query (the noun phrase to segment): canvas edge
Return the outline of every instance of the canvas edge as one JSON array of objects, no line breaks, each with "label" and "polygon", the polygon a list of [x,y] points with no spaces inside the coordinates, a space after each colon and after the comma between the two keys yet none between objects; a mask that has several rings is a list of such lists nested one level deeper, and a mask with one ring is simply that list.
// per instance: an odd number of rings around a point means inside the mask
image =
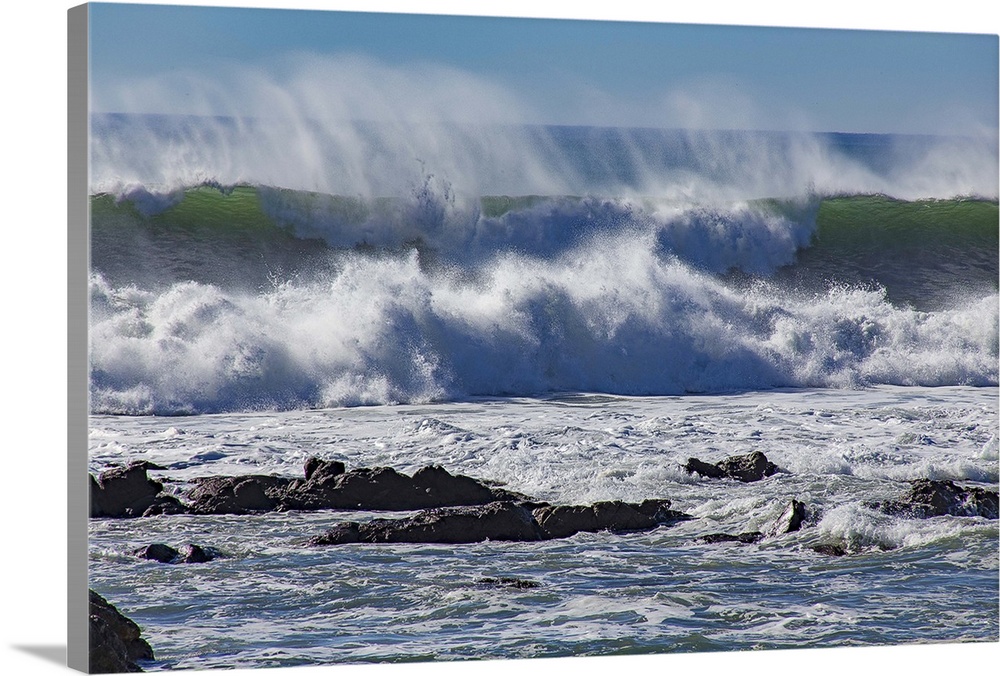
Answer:
[{"label": "canvas edge", "polygon": [[87,381],[88,344],[89,206],[87,195],[89,182],[89,6],[85,4],[70,8],[67,12],[67,134],[67,199],[67,274],[68,311],[67,318],[67,373],[68,531],[68,552],[67,666],[85,672],[89,671],[89,632],[87,546],[87,524],[89,513],[89,487],[87,483],[87,424],[88,404]]}]

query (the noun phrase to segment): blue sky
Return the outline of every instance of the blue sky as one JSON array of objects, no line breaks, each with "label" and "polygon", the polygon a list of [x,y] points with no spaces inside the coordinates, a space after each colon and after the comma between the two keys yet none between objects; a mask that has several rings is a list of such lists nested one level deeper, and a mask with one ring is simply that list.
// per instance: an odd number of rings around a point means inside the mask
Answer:
[{"label": "blue sky", "polygon": [[963,133],[996,128],[998,83],[997,36],[875,31],[716,26],[594,21],[431,16],[202,7],[94,4],[91,11],[92,85],[98,107],[124,107],[112,92],[186,73],[209,79],[232,65],[275,74],[290,54],[362,55],[390,68],[409,69],[415,64],[434,64],[458,69],[509,92],[529,110],[533,123],[803,128],[825,131]]}]

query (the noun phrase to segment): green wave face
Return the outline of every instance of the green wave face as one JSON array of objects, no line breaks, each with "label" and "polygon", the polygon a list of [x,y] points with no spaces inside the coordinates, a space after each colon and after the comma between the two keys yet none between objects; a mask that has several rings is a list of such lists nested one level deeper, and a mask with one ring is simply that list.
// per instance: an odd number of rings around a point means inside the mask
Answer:
[{"label": "green wave face", "polygon": [[[157,268],[171,273],[171,281],[191,279],[232,284],[243,276],[259,286],[278,272],[287,274],[317,267],[317,261],[337,251],[403,251],[416,247],[427,259],[464,260],[471,241],[487,232],[495,235],[493,254],[508,250],[548,258],[559,253],[553,244],[563,231],[612,232],[633,216],[648,226],[659,203],[654,200],[610,210],[603,208],[614,200],[565,196],[482,196],[477,204],[460,207],[416,193],[408,199],[356,197],[243,185],[230,188],[199,186],[163,198],[94,196],[91,203],[96,268],[101,270],[118,269],[118,278],[127,278],[132,267],[154,275]],[[869,195],[828,197],[810,204],[768,198],[751,203],[751,210],[781,218],[782,227],[797,228],[806,233],[792,264],[779,269],[772,277],[803,293],[822,293],[831,285],[884,287],[891,301],[920,308],[946,308],[957,295],[991,293],[997,290],[1000,220],[997,201],[955,199],[910,201]],[[740,241],[757,223],[728,222]],[[667,221],[653,224],[665,232],[684,225]],[[744,216],[735,212],[722,216],[737,221]],[[709,217],[706,229],[716,227]]]},{"label": "green wave face", "polygon": [[926,310],[945,309],[963,298],[996,292],[1000,263],[1000,218],[997,201],[949,200],[901,201],[879,196],[853,196],[824,199],[817,214],[817,228],[810,247],[799,252],[795,266],[780,271],[779,278],[789,279],[801,289],[819,292],[832,284],[884,287],[889,301]]},{"label": "green wave face", "polygon": [[826,247],[850,249],[866,246],[879,249],[949,246],[996,248],[1000,240],[997,202],[977,200],[949,200],[901,201],[879,196],[857,196],[825,199],[821,204],[818,216],[817,244]]}]

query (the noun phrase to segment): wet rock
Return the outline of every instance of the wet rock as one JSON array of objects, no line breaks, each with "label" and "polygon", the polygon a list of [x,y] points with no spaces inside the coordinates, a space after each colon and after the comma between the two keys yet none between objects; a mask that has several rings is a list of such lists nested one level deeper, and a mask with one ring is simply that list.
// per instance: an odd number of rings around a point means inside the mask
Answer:
[{"label": "wet rock", "polygon": [[777,473],[779,469],[775,464],[769,461],[764,454],[759,451],[755,451],[745,455],[729,457],[713,465],[695,458],[689,458],[684,467],[689,473],[696,473],[709,478],[730,478],[745,482],[754,482]]},{"label": "wet rock", "polygon": [[[216,476],[193,479],[194,487],[185,495],[186,504],[173,495],[162,492],[162,484],[148,479],[145,468],[156,467],[146,462],[106,471],[98,478],[90,477],[92,516],[118,517],[192,513],[197,514],[245,514],[293,510],[353,509],[381,511],[409,511],[442,507],[484,505],[495,501],[530,502],[529,497],[462,475],[453,475],[441,466],[427,466],[410,476],[387,467],[363,468],[347,471],[343,463],[310,457],[305,464],[304,477],[296,479],[273,475]],[[532,502],[531,507],[545,506],[545,502]]]},{"label": "wet rock", "polygon": [[695,458],[689,458],[684,468],[689,473],[697,473],[708,478],[725,478],[725,474],[717,465],[708,463]]},{"label": "wet rock", "polygon": [[186,544],[179,550],[162,543],[154,543],[145,547],[134,550],[132,554],[139,558],[170,564],[195,563],[205,563],[218,557],[218,552],[211,548],[204,548],[195,544]]},{"label": "wet rock", "polygon": [[141,636],[141,630],[137,624],[126,616],[95,591],[89,590],[89,673],[125,673],[143,671],[137,663],[138,660],[152,660],[154,656],[151,647]]},{"label": "wet rock", "polygon": [[532,505],[499,500],[482,506],[435,508],[403,519],[375,519],[367,523],[347,522],[336,525],[326,533],[311,540],[311,545],[389,542],[468,543],[488,540],[531,541],[568,537],[576,533],[604,531],[623,532],[645,530],[691,517],[685,514],[668,509],[669,500],[654,500],[636,504],[617,501],[599,502],[589,506],[547,506],[531,509]]},{"label": "wet rock", "polygon": [[521,496],[462,475],[453,475],[441,466],[422,467],[411,477],[387,467],[361,468],[343,472],[327,472],[320,466],[307,471],[307,480],[293,482],[280,500],[284,509],[354,509],[384,511],[405,511],[443,507],[482,505],[497,501],[515,501]]},{"label": "wet rock", "polygon": [[764,533],[766,537],[772,537],[797,531],[801,528],[806,516],[806,509],[804,503],[793,499],[778,518]]},{"label": "wet rock", "polygon": [[536,581],[510,577],[501,577],[497,578],[491,577],[484,577],[476,580],[476,584],[481,585],[496,587],[519,589],[529,589],[538,588],[542,585]]},{"label": "wet rock", "polygon": [[154,543],[145,547],[134,550],[133,555],[139,558],[156,561],[163,563],[172,563],[180,557],[179,551],[163,543]]},{"label": "wet rock", "polygon": [[286,490],[291,480],[283,477],[264,475],[245,475],[232,477],[214,477],[195,479],[196,487],[187,495],[190,501],[189,511],[199,514],[246,514],[273,511],[281,505]]},{"label": "wet rock", "polygon": [[492,489],[472,478],[461,475],[453,475],[439,465],[423,467],[413,474],[412,481],[417,491],[426,494],[428,498],[437,501],[443,506],[450,506],[486,504],[497,500],[496,489]]},{"label": "wet rock", "polygon": [[963,517],[973,517],[978,516],[990,519],[998,519],[998,491],[977,487],[962,487],[949,480],[937,480],[920,479],[910,482],[910,490],[899,499],[878,503],[865,503],[870,507],[890,514],[918,518],[928,518],[947,515]]},{"label": "wet rock", "polygon": [[812,550],[818,553],[830,556],[837,556],[835,557],[845,556],[848,552],[844,545],[836,543],[824,543],[811,547]]},{"label": "wet rock", "polygon": [[634,504],[617,501],[598,502],[588,506],[552,505],[534,509],[533,516],[548,538],[562,538],[571,536],[579,532],[597,532],[601,531],[622,532],[648,530],[689,516],[669,509],[670,500],[647,500],[642,503]]},{"label": "wet rock", "polygon": [[317,482],[322,482],[346,472],[346,467],[344,463],[339,461],[329,461],[314,457],[310,457],[306,462],[304,468],[304,476],[307,481],[314,480]]},{"label": "wet rock", "polygon": [[716,533],[700,536],[699,539],[707,543],[714,543],[737,542],[745,544],[750,544],[757,543],[765,537],[763,533],[757,532],[747,532],[734,535],[723,533]]},{"label": "wet rock", "polygon": [[494,502],[480,506],[438,508],[424,511],[413,516],[399,519],[376,519],[363,523],[350,523],[339,524],[325,534],[312,539],[309,544],[314,546],[363,542],[368,543],[426,543],[459,544],[492,541],[536,541],[544,538],[544,534],[527,509],[511,502]]},{"label": "wet rock", "polygon": [[90,475],[90,517],[130,518],[142,516],[146,509],[152,505],[162,489],[162,484],[149,478],[147,472],[148,463],[143,462],[109,469],[103,472],[96,478]]},{"label": "wet rock", "polygon": [[181,551],[182,556],[181,563],[205,563],[217,558],[218,554],[214,549],[208,548],[203,548],[195,544],[186,544]]},{"label": "wet rock", "polygon": [[162,493],[155,497],[151,505],[143,511],[142,516],[145,517],[159,515],[167,515],[184,514],[189,513],[188,508],[184,505],[174,496]]}]

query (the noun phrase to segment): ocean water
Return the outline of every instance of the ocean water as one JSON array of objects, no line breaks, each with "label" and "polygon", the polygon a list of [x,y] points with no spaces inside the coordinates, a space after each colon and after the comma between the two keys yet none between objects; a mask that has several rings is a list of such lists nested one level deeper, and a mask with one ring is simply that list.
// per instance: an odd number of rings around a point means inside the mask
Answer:
[{"label": "ocean water", "polygon": [[[997,522],[978,517],[917,520],[880,514],[863,503],[899,497],[913,478],[948,479],[995,489],[999,481],[997,139],[412,123],[385,124],[202,117],[94,115],[91,122],[90,471],[136,459],[164,466],[151,474],[179,495],[199,476],[259,473],[299,476],[309,455],[341,460],[349,467],[386,465],[407,473],[433,463],[557,504],[666,498],[696,519],[635,534],[588,533],[537,544],[303,546],[334,523],[385,515],[331,512],[90,520],[90,585],[140,624],[158,656],[149,669],[528,657],[996,640],[999,627]],[[756,449],[787,471],[754,484],[704,479],[681,469],[689,456],[713,461]],[[764,530],[794,497],[808,506],[803,530],[754,544],[705,544],[699,535]],[[207,564],[172,566],[136,560],[128,552],[151,542],[210,545],[225,555]],[[504,575],[538,583],[526,589],[489,587],[479,580]],[[845,545],[844,558],[817,554],[813,545]]]}]

